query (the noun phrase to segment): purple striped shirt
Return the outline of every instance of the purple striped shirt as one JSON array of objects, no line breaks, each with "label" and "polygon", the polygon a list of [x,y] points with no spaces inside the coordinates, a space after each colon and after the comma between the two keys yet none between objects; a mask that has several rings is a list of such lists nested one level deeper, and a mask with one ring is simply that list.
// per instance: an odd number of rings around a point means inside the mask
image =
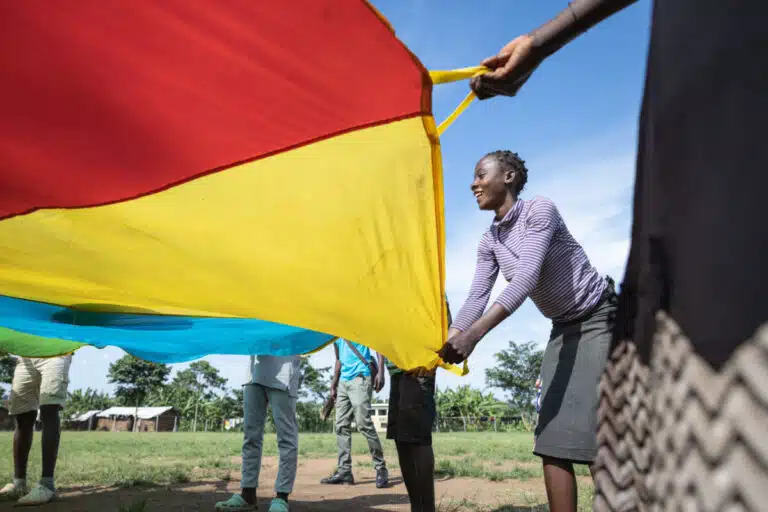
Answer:
[{"label": "purple striped shirt", "polygon": [[481,317],[489,301],[489,297],[500,270],[508,284],[495,301],[512,314],[529,296],[544,316],[555,321],[569,321],[583,316],[598,302],[607,284],[590,263],[583,249],[570,233],[553,202],[547,198],[537,197],[531,200],[518,200],[502,220],[494,222],[484,234],[479,244],[475,274],[468,298],[456,317],[453,327],[459,330],[466,330]]}]

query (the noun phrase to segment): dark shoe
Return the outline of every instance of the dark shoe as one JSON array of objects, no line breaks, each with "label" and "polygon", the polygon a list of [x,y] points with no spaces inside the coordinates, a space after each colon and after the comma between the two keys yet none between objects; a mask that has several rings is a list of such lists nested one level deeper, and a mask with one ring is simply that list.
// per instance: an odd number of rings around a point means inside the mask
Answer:
[{"label": "dark shoe", "polygon": [[388,472],[386,468],[383,468],[377,471],[376,480],[376,487],[380,489],[388,487]]},{"label": "dark shoe", "polygon": [[340,485],[338,484],[354,485],[354,479],[352,473],[342,473],[336,472],[335,474],[329,477],[325,478],[321,480],[321,484]]}]

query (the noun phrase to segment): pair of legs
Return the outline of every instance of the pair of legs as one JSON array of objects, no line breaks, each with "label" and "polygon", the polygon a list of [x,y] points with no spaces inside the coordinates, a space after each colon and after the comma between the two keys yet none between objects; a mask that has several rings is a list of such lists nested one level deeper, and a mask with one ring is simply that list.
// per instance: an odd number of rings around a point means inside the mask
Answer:
[{"label": "pair of legs", "polygon": [[242,496],[245,501],[253,506],[256,502],[256,494],[261,466],[264,430],[267,414],[267,407],[271,406],[276,430],[279,453],[279,467],[275,487],[277,497],[286,501],[292,490],[296,477],[298,453],[298,426],[296,420],[296,398],[291,396],[288,392],[256,384],[244,385],[244,436],[242,470]]},{"label": "pair of legs", "polygon": [[2,490],[3,494],[10,496],[17,496],[27,491],[27,472],[29,456],[32,445],[36,420],[39,409],[43,427],[42,436],[42,473],[39,487],[34,488],[27,496],[22,497],[22,502],[33,504],[49,501],[55,497],[54,475],[60,440],[61,429],[59,413],[67,398],[68,376],[72,355],[52,358],[19,358],[14,374],[9,405],[10,414],[15,417],[15,429],[13,443],[14,471],[14,482]]},{"label": "pair of legs", "polygon": [[432,428],[436,414],[435,399],[435,376],[419,377],[400,372],[392,372],[387,431],[387,438],[395,440],[402,475],[409,497],[412,512],[435,512],[434,466],[434,455],[432,447]]},{"label": "pair of legs", "polygon": [[[56,405],[41,405],[40,414],[43,427],[42,434],[42,471],[41,476],[44,481],[53,480],[60,440],[60,418],[59,414],[60,406]],[[16,424],[13,441],[14,473],[14,479],[26,481],[29,455],[32,446],[34,429],[38,410],[34,410],[15,415]]]},{"label": "pair of legs", "polygon": [[337,473],[345,475],[352,473],[351,435],[351,425],[353,417],[361,434],[366,438],[376,471],[385,473],[386,467],[381,442],[371,419],[372,381],[370,377],[359,376],[349,381],[341,381],[338,387],[336,403],[336,423],[335,427],[339,455],[337,469]]}]

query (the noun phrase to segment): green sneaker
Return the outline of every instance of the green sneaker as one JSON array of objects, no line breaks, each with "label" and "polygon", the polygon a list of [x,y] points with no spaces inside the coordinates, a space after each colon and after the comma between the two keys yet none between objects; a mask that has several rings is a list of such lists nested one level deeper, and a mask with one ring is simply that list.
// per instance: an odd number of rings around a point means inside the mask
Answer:
[{"label": "green sneaker", "polygon": [[272,501],[268,512],[289,512],[289,507],[288,502],[280,498],[274,498]]},{"label": "green sneaker", "polygon": [[249,512],[258,510],[258,505],[254,504],[254,505],[249,504],[244,500],[240,494],[236,494],[225,501],[215,503],[215,512]]},{"label": "green sneaker", "polygon": [[57,492],[41,485],[36,485],[31,491],[16,502],[16,506],[36,506],[52,502],[57,499]]}]

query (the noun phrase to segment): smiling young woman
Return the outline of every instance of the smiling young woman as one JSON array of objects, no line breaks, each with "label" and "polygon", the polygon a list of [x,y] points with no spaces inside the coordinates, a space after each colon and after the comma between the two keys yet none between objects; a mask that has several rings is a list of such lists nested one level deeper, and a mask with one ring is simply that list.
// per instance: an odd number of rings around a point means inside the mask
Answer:
[{"label": "smiling young woman", "polygon": [[[639,125],[631,244],[621,291],[613,342],[599,388],[598,431],[599,447],[594,469],[596,511],[633,510],[765,510],[768,501],[766,441],[768,373],[768,224],[766,220],[765,193],[768,188],[768,147],[765,143],[765,122],[768,117],[767,1],[726,2],[721,0],[653,0],[650,40]],[[572,0],[556,17],[527,34],[517,36],[481,64],[492,71],[473,80],[472,89],[480,99],[501,95],[514,96],[545,59],[597,24],[636,0]],[[576,503],[550,500],[551,512],[576,510]],[[582,65],[600,76],[598,59]]]},{"label": "smiling young woman", "polygon": [[[481,210],[494,211],[495,219],[480,240],[474,280],[467,301],[461,309],[449,333],[449,341],[440,352],[444,359],[455,363],[467,358],[481,339],[530,297],[543,315],[552,320],[553,326],[542,364],[542,401],[536,433],[535,453],[543,459],[547,496],[575,503],[576,487],[573,463],[591,464],[596,455],[597,386],[609,351],[617,300],[612,282],[600,276],[577,241],[573,238],[554,204],[549,199],[538,197],[528,200],[519,197],[527,181],[528,171],[523,160],[512,151],[495,151],[484,156],[476,165],[471,189]],[[500,270],[508,283],[487,313],[483,314]]]}]

